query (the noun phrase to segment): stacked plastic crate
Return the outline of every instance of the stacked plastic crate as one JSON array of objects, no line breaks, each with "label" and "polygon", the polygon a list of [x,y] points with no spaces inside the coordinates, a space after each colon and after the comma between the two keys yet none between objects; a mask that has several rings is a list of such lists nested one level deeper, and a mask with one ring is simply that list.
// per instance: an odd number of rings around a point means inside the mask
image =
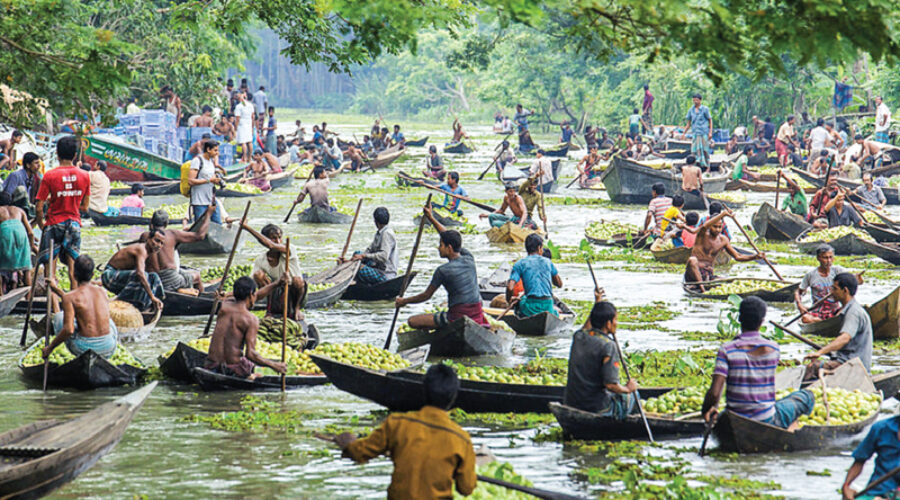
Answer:
[{"label": "stacked plastic crate", "polygon": [[180,162],[183,160],[184,153],[177,139],[175,121],[177,116],[163,110],[143,110],[139,113],[119,115],[119,125],[113,129],[115,134],[123,137],[129,142],[152,153]]}]

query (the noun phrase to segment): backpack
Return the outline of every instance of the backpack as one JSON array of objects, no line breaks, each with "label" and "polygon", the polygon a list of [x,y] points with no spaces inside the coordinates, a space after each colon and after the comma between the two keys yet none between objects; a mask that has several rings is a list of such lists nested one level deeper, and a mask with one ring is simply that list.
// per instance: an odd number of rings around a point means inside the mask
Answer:
[{"label": "backpack", "polygon": [[180,170],[180,194],[186,197],[190,197],[191,187],[188,180],[189,178],[190,167],[192,162],[192,160],[182,163]]}]

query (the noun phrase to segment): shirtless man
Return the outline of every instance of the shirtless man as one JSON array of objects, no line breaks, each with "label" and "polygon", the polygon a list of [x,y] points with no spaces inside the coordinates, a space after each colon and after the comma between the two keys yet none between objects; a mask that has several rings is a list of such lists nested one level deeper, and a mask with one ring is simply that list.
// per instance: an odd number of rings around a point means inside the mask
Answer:
[{"label": "shirtless man", "polygon": [[334,211],[328,201],[328,184],[329,186],[328,174],[323,166],[316,166],[313,171],[313,175],[314,179],[306,183],[303,189],[298,195],[295,201],[296,205],[301,203],[308,194],[310,198],[311,207],[317,207],[326,209],[330,211]]},{"label": "shirtless man", "polygon": [[158,274],[154,272],[150,273],[146,272],[146,263],[148,256],[159,252],[165,243],[164,233],[158,230],[151,230],[146,241],[129,245],[116,252],[107,263],[101,278],[104,287],[114,293],[118,294],[117,299],[132,303],[142,311],[150,309],[151,304],[160,310],[164,304],[157,296],[165,297],[163,286]]},{"label": "shirtless man", "polygon": [[201,154],[203,150],[203,145],[207,142],[213,141],[212,136],[209,134],[204,133],[198,141],[191,145],[188,151],[191,158],[192,158]]},{"label": "shirtless man", "polygon": [[18,130],[14,130],[9,139],[0,140],[0,169],[6,168],[11,170],[16,168],[14,150],[15,146],[25,138],[22,132]]},{"label": "shirtless man", "polygon": [[859,157],[854,160],[861,167],[863,166],[867,159],[872,158],[872,162],[874,162],[881,149],[874,141],[865,140],[861,134],[857,134],[855,137],[856,144],[860,144],[862,149]]},{"label": "shirtless man", "polygon": [[56,334],[49,344],[42,349],[42,355],[46,360],[59,344],[64,343],[71,353],[77,356],[88,350],[92,350],[103,358],[109,358],[114,354],[117,346],[117,330],[109,314],[107,293],[104,289],[91,283],[94,270],[94,262],[88,255],[82,255],[74,260],[74,272],[75,282],[71,292],[65,293],[57,285],[55,277],[51,277],[50,285],[54,293],[62,298],[62,311],[53,315],[53,326]]},{"label": "shirtless man", "polygon": [[[489,214],[480,213],[479,217],[483,218],[487,217],[492,227],[500,227],[509,222],[532,229],[537,229],[537,225],[527,215],[526,207],[524,199],[518,193],[518,189],[516,185],[512,183],[508,183],[505,187],[505,195],[501,207],[493,213]],[[511,210],[512,216],[505,215],[507,207]]]},{"label": "shirtless man", "polygon": [[[24,276],[24,284],[31,286],[31,253],[37,254],[38,250],[31,227],[26,214],[22,209],[11,205],[12,199],[9,193],[0,193],[0,272],[9,273],[17,272]],[[0,281],[0,295],[7,290]],[[15,288],[16,283],[12,282],[8,288]]]},{"label": "shirtless man", "polygon": [[453,130],[453,136],[452,143],[457,143],[462,141],[463,139],[468,137],[466,133],[464,132],[461,124],[458,119],[454,119],[452,126]]},{"label": "shirtless man", "polygon": [[282,172],[281,164],[277,157],[273,154],[269,152],[265,152],[261,150],[255,150],[253,154],[254,159],[262,162],[264,166],[266,166],[268,171],[274,173],[278,173]]},{"label": "shirtless man", "polygon": [[200,272],[196,271],[189,271],[180,269],[177,263],[175,255],[176,247],[179,243],[190,243],[202,241],[206,238],[210,222],[211,215],[215,210],[211,205],[201,218],[195,231],[188,231],[167,229],[169,222],[169,214],[163,210],[157,210],[152,215],[148,232],[144,232],[140,237],[140,241],[147,241],[152,230],[161,233],[163,240],[163,244],[159,251],[148,255],[146,261],[146,272],[158,274],[165,291],[182,291],[196,286],[202,294],[203,288]]},{"label": "shirtless man", "polygon": [[223,136],[228,142],[234,140],[236,130],[233,124],[230,120],[231,116],[227,113],[223,113],[219,120],[212,128],[212,130],[215,135]]},{"label": "shirtless man", "polygon": [[[253,380],[260,375],[253,373],[255,365],[267,366],[279,373],[285,373],[286,364],[262,357],[256,350],[257,334],[259,323],[258,318],[250,312],[257,299],[257,285],[251,278],[245,276],[237,279],[233,287],[233,299],[222,302],[208,351],[208,358],[205,368],[225,375]],[[281,282],[274,282],[268,287],[283,286]]]},{"label": "shirtless man", "polygon": [[[707,220],[697,231],[695,243],[687,263],[684,278],[685,283],[694,283],[708,281],[714,279],[714,263],[719,253],[724,249],[735,261],[744,262],[764,258],[764,254],[760,253],[753,255],[745,255],[737,253],[730,243],[729,238],[722,234],[724,224],[723,217],[734,215],[730,209],[724,208],[721,212]],[[704,285],[697,285],[701,291],[705,291]]]},{"label": "shirtless man", "polygon": [[594,178],[599,176],[599,171],[595,173],[593,167],[597,165],[601,158],[596,145],[591,145],[589,148],[589,153],[582,158],[576,166],[576,170],[579,172],[579,184],[584,187]]},{"label": "shirtless man", "polygon": [[369,160],[364,151],[351,144],[348,148],[344,156],[349,159],[351,163],[350,166],[351,171],[358,171],[366,165],[369,161]]},{"label": "shirtless man", "polygon": [[214,121],[215,121],[212,115],[213,109],[208,105],[204,105],[202,108],[202,114],[195,120],[194,125],[196,127],[213,127]]},{"label": "shirtless man", "polygon": [[250,184],[258,188],[262,191],[270,191],[271,187],[266,177],[270,172],[268,164],[263,159],[261,150],[255,150],[252,155],[252,159],[245,168],[242,177],[239,182]]}]

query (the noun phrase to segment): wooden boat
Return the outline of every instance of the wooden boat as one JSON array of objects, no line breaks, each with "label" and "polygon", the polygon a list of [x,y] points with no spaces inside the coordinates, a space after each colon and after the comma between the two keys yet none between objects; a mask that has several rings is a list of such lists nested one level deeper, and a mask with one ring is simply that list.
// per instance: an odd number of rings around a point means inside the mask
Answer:
[{"label": "wooden boat", "polygon": [[[663,250],[655,250],[651,245],[650,250],[656,260],[660,262],[672,264],[686,264],[692,252],[692,249],[684,246],[671,248]],[[731,257],[725,252],[720,252],[717,256],[715,262],[716,267],[726,266],[732,263]]]},{"label": "wooden boat", "polygon": [[567,154],[570,148],[570,143],[559,143],[559,144],[544,148],[544,156],[551,157],[559,157],[563,158],[567,156]]},{"label": "wooden boat", "polygon": [[344,214],[337,211],[332,211],[316,206],[311,206],[297,215],[299,223],[345,224],[350,224],[353,218],[351,215]]},{"label": "wooden boat", "polygon": [[697,283],[682,283],[683,290],[690,296],[711,299],[726,300],[731,294],[719,294],[715,293],[715,287],[719,286],[725,283],[740,281],[763,281],[779,283],[785,285],[780,288],[772,291],[768,290],[755,290],[743,293],[737,295],[743,298],[751,296],[756,296],[767,302],[793,302],[794,298],[794,292],[799,286],[799,282],[791,283],[787,281],[781,281],[772,279],[750,278],[726,278],[701,283],[708,288],[706,293],[698,291],[695,287]]},{"label": "wooden boat", "polygon": [[398,186],[405,187],[422,187],[422,185],[414,181],[419,181],[427,185],[435,187],[441,185],[441,182],[435,179],[423,177],[419,176],[420,177],[413,176],[401,171],[395,178]]},{"label": "wooden boat", "polygon": [[[647,432],[640,415],[629,415],[626,419],[622,420],[585,411],[556,402],[550,402],[549,408],[556,418],[563,430],[563,434],[567,439],[588,440],[647,439]],[[660,436],[696,436],[703,433],[705,426],[705,421],[701,418],[678,420],[674,418],[659,417],[647,415],[647,421],[655,437]]]},{"label": "wooden boat", "polygon": [[[610,198],[614,203],[631,204],[647,204],[651,199],[650,187],[657,182],[665,186],[667,197],[678,193],[685,198],[685,210],[704,210],[706,206],[701,197],[681,191],[681,176],[674,173],[673,169],[655,169],[642,163],[616,156],[610,166],[601,173],[600,179],[606,188]],[[729,177],[729,172],[721,172],[713,176],[705,176],[703,181],[705,194],[723,192]]]},{"label": "wooden boat", "polygon": [[161,355],[157,358],[162,374],[169,378],[188,383],[192,383],[194,380],[192,372],[193,368],[202,367],[206,364],[208,357],[206,353],[189,346],[185,343],[179,341],[171,355],[167,356]]},{"label": "wooden boat", "polygon": [[835,255],[866,255],[870,252],[869,243],[855,234],[851,233],[829,241],[816,240],[802,241],[807,235],[814,234],[814,230],[810,229],[799,235],[795,240],[799,249],[805,253],[810,254],[814,254],[817,248],[826,243],[832,247]]},{"label": "wooden boat", "polygon": [[449,143],[445,144],[443,151],[444,153],[461,154],[467,154],[475,151],[464,142],[457,142],[455,143]]},{"label": "wooden boat", "polygon": [[879,243],[900,243],[900,233],[890,228],[887,224],[879,223],[872,223],[868,222],[863,226],[860,227],[867,232]]},{"label": "wooden boat", "polygon": [[[871,319],[873,331],[873,338],[879,340],[894,339],[900,337],[900,285],[889,294],[869,306],[864,306]],[[818,322],[801,324],[800,329],[803,335],[816,335],[826,337],[835,337],[839,335],[843,320],[843,315],[837,315]]]},{"label": "wooden boat", "polygon": [[[232,226],[224,225],[210,222],[207,236],[203,241],[188,243],[181,243],[177,245],[178,251],[184,254],[213,255],[230,253],[235,239],[238,235],[238,227],[236,224]],[[199,221],[194,223],[192,231],[195,231]],[[239,241],[238,252],[242,244]]]},{"label": "wooden boat", "polygon": [[295,167],[290,169],[286,169],[279,173],[268,174],[267,178],[271,188],[269,192],[273,191],[282,187],[288,186],[293,182],[295,173],[300,167]]},{"label": "wooden boat", "polygon": [[892,264],[896,265],[900,265],[900,243],[885,242],[883,243],[871,242],[860,239],[859,243],[866,249],[866,253],[875,255]]},{"label": "wooden boat", "polygon": [[673,151],[685,151],[689,153],[691,149],[692,144],[692,140],[686,140],[668,139],[666,142],[666,150]]},{"label": "wooden boat", "polygon": [[31,499],[45,496],[69,482],[91,467],[118,444],[135,415],[156,386],[155,381],[131,393],[100,406],[78,417],[63,421],[45,420],[27,424],[0,434],[0,499]]},{"label": "wooden boat", "polygon": [[751,217],[751,223],[754,229],[759,236],[766,239],[776,241],[793,241],[801,234],[811,229],[812,225],[808,223],[800,217],[788,212],[779,211],[773,206],[767,202],[763,202],[759,210]]},{"label": "wooden boat", "polygon": [[88,213],[93,224],[99,226],[131,225],[136,226],[148,226],[151,219],[147,217],[127,215],[109,216],[100,213],[93,210],[89,210]]},{"label": "wooden boat", "polygon": [[876,390],[882,392],[884,398],[892,397],[896,399],[900,393],[900,370],[894,370],[894,371],[873,375],[872,379]]},{"label": "wooden boat", "polygon": [[535,233],[542,234],[542,232],[521,227],[517,224],[511,222],[507,222],[503,226],[497,227],[491,227],[485,234],[491,243],[502,244],[522,244],[528,236]]},{"label": "wooden boat", "polygon": [[490,276],[479,280],[479,286],[480,294],[483,300],[489,301],[498,295],[505,293],[508,280],[511,270],[511,264],[507,262],[503,264],[498,268],[494,270]]},{"label": "wooden boat", "polygon": [[[791,171],[808,182],[819,188],[823,187],[825,182],[825,178],[813,175],[807,171],[791,167]],[[886,205],[900,205],[900,189],[886,186],[881,188],[886,200]],[[863,185],[863,183],[845,178],[837,177],[838,184],[848,189],[855,190]],[[856,194],[851,197],[854,202],[858,203],[862,201]]]},{"label": "wooden boat", "polygon": [[488,354],[504,354],[509,353],[516,333],[501,329],[493,331],[483,327],[467,317],[462,317],[437,330],[432,331],[414,330],[398,331],[399,349],[404,350],[430,344],[432,355],[452,357]]},{"label": "wooden boat", "polygon": [[[585,229],[585,238],[590,242],[602,246],[615,246],[627,248],[642,249],[648,247],[651,243],[649,240],[649,234],[643,234],[621,233],[614,235],[609,239],[601,239],[591,236]],[[600,222],[606,223],[607,221],[601,219]]]},{"label": "wooden boat", "polygon": [[[341,298],[345,300],[370,301],[381,301],[392,300],[400,295],[405,275],[401,275],[374,285],[370,285],[354,282],[347,288]],[[418,271],[413,271],[410,275],[410,283],[415,277]]]},{"label": "wooden boat", "polygon": [[671,149],[667,149],[655,152],[667,159],[684,159],[690,154],[690,150]]},{"label": "wooden boat", "polygon": [[[448,215],[443,215],[440,210],[435,210],[431,213],[437,221],[442,225],[448,228],[459,227],[465,223],[463,221],[453,218]],[[421,220],[422,215],[416,215],[413,219],[414,225],[418,226]],[[430,227],[427,223],[425,227]]]},{"label": "wooden boat", "polygon": [[[126,364],[114,365],[91,350],[87,350],[72,360],[60,365],[49,363],[47,380],[48,386],[61,387],[68,387],[87,390],[96,388],[136,384],[147,372],[146,368],[140,368]],[[25,366],[23,362],[28,352],[39,347],[39,343],[34,343],[20,359],[18,365],[24,377],[33,382],[42,383],[44,375],[44,365]]]},{"label": "wooden boat", "polygon": [[408,147],[424,147],[428,140],[429,136],[420,139],[410,140],[406,140],[404,144]]},{"label": "wooden boat", "polygon": [[[782,193],[788,193],[789,191],[783,182],[780,187],[781,188],[776,189],[776,182],[761,181],[750,181],[742,179],[737,180],[731,180],[726,185],[726,190],[740,190],[745,189],[754,192],[774,193],[776,190]],[[812,194],[816,192],[817,188],[813,187],[809,187],[802,190],[807,194]]]},{"label": "wooden boat", "polygon": [[11,290],[0,297],[0,319],[11,313],[19,302],[26,298],[30,289],[28,286],[24,286]]},{"label": "wooden boat", "polygon": [[250,192],[251,193],[231,189],[227,188],[223,188],[215,189],[215,196],[222,198],[236,198],[257,197],[265,195],[268,191]]},{"label": "wooden boat", "polygon": [[[253,380],[220,374],[201,367],[194,367],[191,372],[194,379],[204,391],[240,390],[251,391],[281,391],[281,375],[271,376],[261,376]],[[326,376],[313,374],[298,376],[285,376],[285,389],[290,390],[306,387],[327,384],[328,380]]]},{"label": "wooden boat", "polygon": [[163,301],[164,305],[162,316],[185,316],[208,315],[212,310],[215,300],[212,293],[205,293],[197,296],[175,292],[166,292],[166,296]]},{"label": "wooden boat", "polygon": [[[746,198],[738,201],[721,198],[717,198],[717,193],[712,194],[707,194],[707,199],[710,203],[717,202],[733,210],[737,210],[743,208],[747,202]],[[700,203],[704,203],[702,197],[689,193],[683,193],[683,196],[697,198]]]},{"label": "wooden boat", "polygon": [[405,150],[400,149],[398,150],[390,151],[386,150],[380,153],[373,159],[369,162],[369,166],[374,169],[384,168],[388,166],[404,154]]},{"label": "wooden boat", "polygon": [[321,272],[311,277],[307,278],[307,282],[311,284],[331,284],[332,286],[324,290],[313,292],[309,292],[307,296],[306,309],[314,309],[327,307],[337,302],[348,288],[353,280],[360,265],[360,261],[350,261]]},{"label": "wooden boat", "polygon": [[[176,180],[167,180],[163,181],[150,181],[141,183],[144,187],[144,195],[149,196],[178,194],[180,189],[180,181]],[[131,186],[121,188],[115,188],[111,189],[109,195],[114,196],[126,196],[131,194]]]},{"label": "wooden boat", "polygon": [[519,316],[512,310],[503,316],[499,317],[504,311],[485,308],[485,313],[497,317],[506,323],[517,335],[536,336],[544,336],[558,334],[566,331],[571,328],[571,324],[575,314],[567,305],[555,296],[553,301],[559,315],[554,315],[548,312],[543,312],[539,314],[526,317]]}]

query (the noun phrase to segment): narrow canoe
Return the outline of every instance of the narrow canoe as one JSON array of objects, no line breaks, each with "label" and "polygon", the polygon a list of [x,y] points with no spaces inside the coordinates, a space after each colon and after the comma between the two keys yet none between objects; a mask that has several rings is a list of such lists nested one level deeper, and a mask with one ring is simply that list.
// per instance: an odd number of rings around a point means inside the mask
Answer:
[{"label": "narrow canoe", "polygon": [[[401,275],[396,277],[374,285],[370,285],[354,282],[348,287],[341,298],[345,300],[370,301],[381,301],[392,300],[400,295],[405,275]],[[415,277],[418,271],[413,271],[410,276],[410,283]]]},{"label": "narrow canoe", "polygon": [[[554,296],[554,303],[559,316],[546,312],[526,317],[521,317],[511,311],[501,318],[517,335],[536,336],[545,336],[568,332],[575,314],[566,304]],[[496,317],[502,314],[502,310],[494,311],[486,308],[485,313]]]},{"label": "narrow canoe", "polygon": [[432,355],[452,357],[488,354],[504,354],[509,353],[515,338],[515,332],[499,329],[495,332],[481,326],[468,317],[462,317],[437,330],[432,331],[414,330],[398,331],[399,348],[403,350],[430,344]]},{"label": "narrow canoe", "polygon": [[353,280],[360,265],[360,261],[350,261],[321,272],[306,279],[309,284],[331,284],[330,288],[314,292],[309,292],[307,296],[306,309],[314,309],[327,307],[337,302],[348,288]]},{"label": "narrow canoe", "polygon": [[[650,245],[649,234],[620,233],[614,235],[608,239],[600,239],[590,235],[585,228],[585,238],[590,242],[602,246],[615,246],[628,248],[641,249],[648,247]],[[611,222],[602,219],[598,222],[605,223]]]},{"label": "narrow canoe", "polygon": [[511,264],[507,262],[503,264],[498,268],[494,270],[490,276],[479,280],[479,288],[482,299],[489,301],[498,295],[505,293],[507,283],[511,270]]},{"label": "narrow canoe", "polygon": [[[588,440],[647,439],[648,435],[642,419],[639,415],[631,415],[622,420],[577,409],[560,403],[553,402],[548,405],[562,428],[567,439]],[[702,418],[679,420],[672,418],[653,417],[648,415],[647,421],[655,437],[696,436],[702,434],[706,425]]]},{"label": "narrow canoe", "polygon": [[27,297],[30,287],[24,286],[12,290],[1,296],[0,297],[0,318],[4,317],[12,312],[18,303]]},{"label": "narrow canoe", "polygon": [[[149,196],[178,194],[180,187],[180,181],[175,181],[168,180],[164,181],[150,181],[141,183],[144,187],[144,195]],[[126,196],[131,194],[131,186],[128,187],[111,189],[109,195],[112,196]]]},{"label": "narrow canoe", "polygon": [[458,142],[456,143],[449,143],[445,144],[443,151],[444,153],[461,154],[467,154],[475,151],[469,147],[466,143],[462,142]]},{"label": "narrow canoe", "polygon": [[[443,215],[436,210],[431,213],[439,223],[447,228],[458,227],[463,226],[463,221],[455,219],[449,216]],[[414,225],[417,226],[419,225],[422,217],[422,215],[416,215],[413,219]]]},{"label": "narrow canoe", "polygon": [[[656,261],[672,264],[686,264],[692,253],[692,249],[684,246],[671,248],[663,250],[656,250],[651,246],[650,250]],[[728,265],[732,262],[731,257],[724,251],[718,254],[715,261],[715,266],[719,267]]]},{"label": "narrow canoe", "polygon": [[404,144],[408,147],[422,147],[426,144],[429,137],[430,136],[426,136],[426,137],[420,139],[410,140],[406,140]]},{"label": "narrow canoe", "polygon": [[216,197],[225,198],[236,198],[257,197],[262,196],[267,193],[263,191],[255,192],[245,192],[231,189],[227,188],[216,189],[215,192]]},{"label": "narrow canoe", "polygon": [[[216,373],[201,367],[194,367],[191,372],[193,378],[200,386],[205,391],[241,390],[246,391],[281,391],[281,376],[261,376],[253,380]],[[290,390],[325,384],[329,381],[325,375],[307,375],[303,376],[285,376],[285,390]]]},{"label": "narrow canoe", "polygon": [[892,397],[897,398],[900,393],[900,370],[894,370],[894,371],[873,375],[873,383],[876,389],[877,390],[882,392],[884,398]]},{"label": "narrow canoe", "polygon": [[813,227],[800,217],[788,212],[784,212],[777,209],[767,202],[763,202],[759,210],[751,217],[751,223],[758,236],[766,239],[776,241],[793,241],[800,235]]},{"label": "narrow canoe", "polygon": [[[900,285],[893,291],[870,306],[863,306],[870,316],[874,339],[892,339],[900,337]],[[819,322],[801,324],[800,329],[803,335],[816,335],[826,337],[836,337],[844,320],[842,315],[837,315]]]},{"label": "narrow canoe", "polygon": [[166,292],[166,297],[163,301],[164,305],[162,316],[185,316],[208,315],[212,310],[215,301],[214,296],[210,293],[205,293],[197,296],[175,292]]},{"label": "narrow canoe", "polygon": [[315,206],[311,206],[298,214],[298,222],[303,223],[341,224],[351,224],[353,216]]},{"label": "narrow canoe", "polygon": [[[91,350],[87,350],[72,360],[60,365],[50,363],[48,369],[48,386],[73,388],[87,390],[103,387],[107,387],[136,384],[147,372],[147,368],[140,368],[126,364],[114,365]],[[23,375],[27,380],[38,383],[42,383],[44,374],[44,364],[29,366],[23,364],[25,357],[32,350],[38,348],[39,343],[35,343],[26,352],[18,363]]]},{"label": "narrow canoe", "polygon": [[[745,189],[754,192],[774,193],[776,190],[782,193],[789,193],[788,189],[783,182],[778,190],[775,182],[759,181],[757,182],[740,179],[736,181],[730,181],[726,186],[726,190],[738,190]],[[812,187],[804,188],[804,193],[808,194],[812,194],[816,192],[818,188]]]},{"label": "narrow canoe", "polygon": [[488,239],[491,243],[504,244],[522,244],[528,236],[535,233],[542,234],[542,232],[528,229],[519,226],[511,222],[507,222],[502,227],[493,227],[485,233]]},{"label": "narrow canoe", "polygon": [[[181,243],[177,245],[177,249],[184,254],[214,255],[230,253],[235,239],[238,235],[238,229],[237,224],[231,226],[214,223],[210,223],[206,238],[202,241],[189,243]],[[196,222],[192,231],[196,228],[198,222]],[[238,251],[240,251],[241,244],[239,242]]]},{"label": "narrow canoe", "polygon": [[269,174],[267,177],[271,188],[270,192],[283,187],[288,186],[294,181],[294,172],[300,168],[296,167],[291,169],[285,170],[279,173]]},{"label": "narrow canoe", "polygon": [[801,241],[809,235],[815,235],[814,231],[810,229],[798,236],[795,240],[799,249],[803,252],[809,254],[815,254],[816,250],[825,242],[832,247],[835,255],[865,255],[869,254],[871,250],[867,242],[855,234],[849,233],[835,239],[829,241],[825,241],[814,239],[805,241]]},{"label": "narrow canoe", "polygon": [[570,143],[559,143],[559,144],[545,148],[544,149],[544,156],[551,157],[566,157],[570,147]]},{"label": "narrow canoe", "polygon": [[385,151],[378,154],[375,158],[371,160],[369,164],[372,169],[384,168],[388,166],[403,155],[406,151],[401,149],[402,150],[389,151]]},{"label": "narrow canoe", "polygon": [[[656,169],[638,162],[616,156],[608,168],[601,173],[600,179],[606,188],[610,198],[614,203],[631,204],[647,204],[651,199],[650,187],[656,183],[662,183],[665,187],[667,195],[679,194],[685,196],[685,209],[692,210],[702,210],[706,208],[701,197],[686,193],[681,190],[681,176],[674,173],[673,169]],[[704,190],[706,194],[721,192],[725,190],[725,186],[729,178],[729,173],[725,171],[711,176],[704,176]]]},{"label": "narrow canoe", "polygon": [[881,243],[871,242],[860,239],[859,242],[866,250],[868,254],[872,254],[894,265],[900,265],[900,243],[885,242]]},{"label": "narrow canoe", "polygon": [[78,417],[63,421],[51,420],[39,421],[10,430],[0,435],[0,497],[7,499],[27,499],[43,497],[74,479],[81,473],[90,468],[117,445],[135,415],[156,386],[155,381],[127,395],[102,405]]},{"label": "narrow canoe", "polygon": [[780,281],[772,279],[744,278],[726,278],[707,283],[708,291],[704,293],[700,292],[694,288],[694,284],[682,283],[683,290],[690,296],[711,299],[726,300],[731,294],[719,294],[715,293],[715,287],[725,283],[743,281],[760,281],[775,282],[785,285],[776,290],[755,290],[738,294],[737,295],[743,298],[751,296],[756,296],[767,302],[793,302],[794,298],[794,292],[799,286],[799,282],[792,283],[785,281]]},{"label": "narrow canoe", "polygon": [[435,187],[439,186],[441,182],[435,179],[420,177],[416,177],[405,172],[399,172],[397,176],[395,177],[397,185],[403,187],[422,187],[422,185],[414,181],[419,181],[427,185]]},{"label": "narrow canoe", "polygon": [[870,234],[878,243],[900,243],[900,232],[895,231],[886,224],[876,223],[867,223],[861,228]]},{"label": "narrow canoe", "polygon": [[667,139],[666,144],[666,150],[671,151],[681,151],[690,152],[692,143],[692,141],[688,140]]},{"label": "narrow canoe", "polygon": [[101,226],[129,225],[140,226],[148,226],[151,219],[147,217],[127,215],[110,216],[91,210],[88,211],[91,220],[94,225]]},{"label": "narrow canoe", "polygon": [[[815,176],[804,170],[794,168],[790,170],[808,182],[819,188],[823,187],[825,182],[824,176]],[[900,205],[900,189],[893,187],[882,187],[881,189],[885,197],[886,205]],[[854,190],[864,185],[862,182],[852,180],[838,177],[837,180],[838,184],[846,188]],[[855,202],[860,202],[861,200],[857,195],[853,195],[851,199]]]},{"label": "narrow canoe", "polygon": [[171,355],[165,356],[159,355],[158,360],[160,370],[165,376],[182,382],[190,383],[194,381],[192,370],[197,367],[202,367],[206,364],[208,357],[206,353],[189,346],[185,343],[179,341]]}]

